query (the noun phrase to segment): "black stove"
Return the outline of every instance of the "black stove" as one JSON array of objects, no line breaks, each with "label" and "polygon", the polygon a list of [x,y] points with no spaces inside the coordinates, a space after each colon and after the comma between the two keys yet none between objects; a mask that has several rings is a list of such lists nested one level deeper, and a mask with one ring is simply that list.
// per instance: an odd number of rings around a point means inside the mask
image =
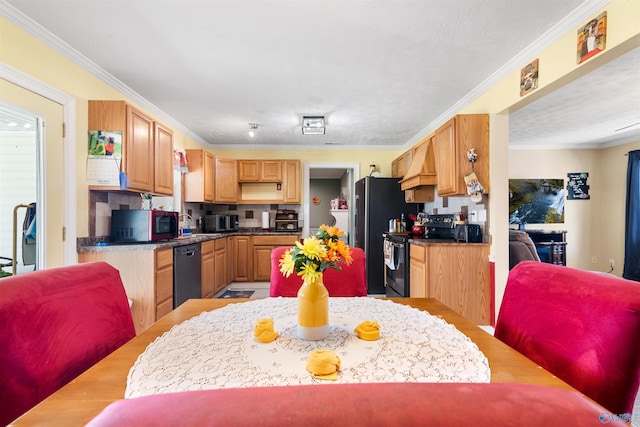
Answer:
[{"label": "black stove", "polygon": [[427,215],[425,223],[426,239],[435,239],[454,240],[454,214],[434,214],[432,215]]}]

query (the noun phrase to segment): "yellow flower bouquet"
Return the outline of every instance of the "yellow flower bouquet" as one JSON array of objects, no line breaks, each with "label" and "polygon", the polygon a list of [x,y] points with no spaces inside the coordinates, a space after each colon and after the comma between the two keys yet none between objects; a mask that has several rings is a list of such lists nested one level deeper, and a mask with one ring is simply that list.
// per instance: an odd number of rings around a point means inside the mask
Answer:
[{"label": "yellow flower bouquet", "polygon": [[318,280],[327,268],[333,268],[337,270],[341,270],[340,263],[344,262],[347,266],[352,263],[351,248],[339,238],[345,233],[337,227],[331,227],[323,224],[314,236],[304,239],[303,243],[297,242],[295,246],[285,252],[280,260],[280,270],[287,278],[294,272],[301,277],[306,282],[313,282]]}]

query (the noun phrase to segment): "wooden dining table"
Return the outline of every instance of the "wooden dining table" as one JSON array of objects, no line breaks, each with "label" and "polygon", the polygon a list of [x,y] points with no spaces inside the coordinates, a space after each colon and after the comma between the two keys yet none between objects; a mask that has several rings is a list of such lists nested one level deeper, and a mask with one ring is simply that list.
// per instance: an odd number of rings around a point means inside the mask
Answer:
[{"label": "wooden dining table", "polygon": [[[10,425],[47,426],[75,426],[84,425],[113,401],[124,398],[128,374],[137,359],[153,341],[174,326],[206,311],[216,310],[230,303],[239,303],[249,301],[248,299],[191,299],[162,318],[131,340],[53,394],[19,418]],[[491,371],[491,382],[503,382],[526,383],[569,389],[574,389],[558,378],[433,298],[389,298],[394,302],[407,305],[427,312],[442,319],[455,327],[475,343],[488,360]]]}]

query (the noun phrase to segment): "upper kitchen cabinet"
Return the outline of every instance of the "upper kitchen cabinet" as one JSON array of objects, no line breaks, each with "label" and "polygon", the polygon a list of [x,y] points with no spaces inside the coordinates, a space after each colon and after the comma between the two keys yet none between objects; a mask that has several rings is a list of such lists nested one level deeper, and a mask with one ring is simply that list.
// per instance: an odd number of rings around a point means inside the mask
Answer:
[{"label": "upper kitchen cabinet", "polygon": [[284,160],[282,169],[284,174],[283,185],[284,187],[283,202],[290,204],[297,204],[301,203],[301,169],[299,160]]},{"label": "upper kitchen cabinet", "polygon": [[216,156],[215,161],[214,173],[215,179],[215,202],[220,203],[230,203],[234,204],[238,202],[239,185],[238,180],[237,165],[238,161],[235,159],[230,159],[220,158]]},{"label": "upper kitchen cabinet", "polygon": [[154,193],[173,195],[173,134],[172,130],[154,121]]},{"label": "upper kitchen cabinet", "polygon": [[214,156],[210,153],[202,149],[186,149],[186,154],[188,169],[188,173],[184,175],[185,193],[184,197],[186,202],[214,202]]},{"label": "upper kitchen cabinet", "polygon": [[435,150],[438,196],[445,196],[468,195],[464,177],[472,171],[472,166],[467,157],[467,151],[474,147],[478,156],[474,169],[476,176],[485,189],[485,193],[489,193],[489,118],[487,114],[473,114],[469,115],[457,115],[436,130],[433,141]]},{"label": "upper kitchen cabinet", "polygon": [[[173,195],[173,134],[171,130],[155,122],[151,118],[123,101],[103,101],[89,101],[88,126],[90,130],[121,131],[123,140],[121,171],[125,173],[129,182],[128,191],[147,192],[162,195]],[[118,190],[119,187],[93,187],[89,189],[99,189]]]},{"label": "upper kitchen cabinet", "polygon": [[282,161],[278,160],[238,160],[238,180],[241,182],[274,182],[278,183],[282,182]]}]

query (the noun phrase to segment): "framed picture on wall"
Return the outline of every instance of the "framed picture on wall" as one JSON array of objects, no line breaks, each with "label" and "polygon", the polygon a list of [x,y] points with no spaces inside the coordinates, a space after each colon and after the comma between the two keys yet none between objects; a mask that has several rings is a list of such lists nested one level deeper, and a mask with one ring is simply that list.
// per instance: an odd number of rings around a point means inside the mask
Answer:
[{"label": "framed picture on wall", "polygon": [[509,224],[526,224],[564,223],[564,208],[565,192],[563,179],[509,179]]},{"label": "framed picture on wall", "polygon": [[536,89],[538,85],[539,61],[540,60],[536,59],[521,69],[520,82],[520,96],[523,96],[528,93]]},{"label": "framed picture on wall", "polygon": [[607,12],[605,11],[581,27],[577,31],[577,63],[580,64],[602,51],[606,48],[607,16]]}]

